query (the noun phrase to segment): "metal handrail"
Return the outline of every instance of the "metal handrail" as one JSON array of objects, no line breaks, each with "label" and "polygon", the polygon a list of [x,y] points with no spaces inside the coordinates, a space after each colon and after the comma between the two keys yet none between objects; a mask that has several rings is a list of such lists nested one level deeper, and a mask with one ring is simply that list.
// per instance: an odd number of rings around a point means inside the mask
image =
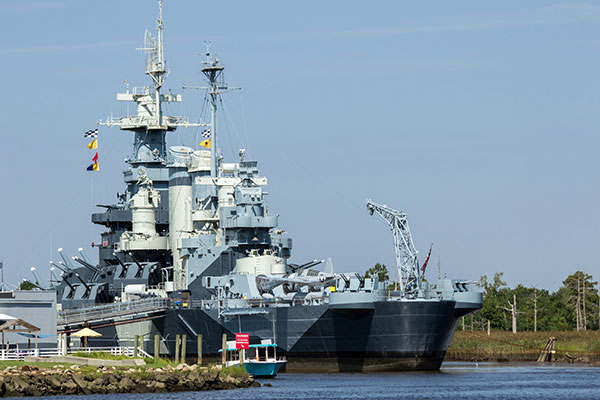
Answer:
[{"label": "metal handrail", "polygon": [[109,304],[58,312],[58,324],[70,324],[97,319],[102,319],[116,316],[120,316],[142,312],[157,311],[168,308],[169,304],[169,300],[165,298],[148,298],[126,302]]}]

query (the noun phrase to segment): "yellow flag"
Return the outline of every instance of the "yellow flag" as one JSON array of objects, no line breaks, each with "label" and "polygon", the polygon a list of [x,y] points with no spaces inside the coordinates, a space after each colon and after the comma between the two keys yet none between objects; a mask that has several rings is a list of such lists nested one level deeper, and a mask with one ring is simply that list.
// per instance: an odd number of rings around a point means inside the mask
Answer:
[{"label": "yellow flag", "polygon": [[97,162],[93,164],[93,169],[94,171],[98,171],[99,169],[99,165]]},{"label": "yellow flag", "polygon": [[200,141],[200,146],[207,148],[210,148],[211,146],[211,141],[212,140],[209,139],[205,140],[201,142]]},{"label": "yellow flag", "polygon": [[91,141],[87,146],[89,149],[97,149],[97,139],[95,139]]}]

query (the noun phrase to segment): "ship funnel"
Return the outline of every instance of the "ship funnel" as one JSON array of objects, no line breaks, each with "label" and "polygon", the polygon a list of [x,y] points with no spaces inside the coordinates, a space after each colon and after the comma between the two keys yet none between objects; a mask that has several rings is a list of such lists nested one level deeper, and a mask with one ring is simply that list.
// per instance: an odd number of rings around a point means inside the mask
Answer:
[{"label": "ship funnel", "polygon": [[191,177],[188,170],[193,149],[183,146],[174,146],[169,149],[172,160],[168,166],[169,170],[169,243],[173,259],[175,290],[179,290],[187,288],[186,275],[183,269],[183,263],[180,256],[181,239],[189,237],[190,232],[193,230],[192,217],[192,184]]}]

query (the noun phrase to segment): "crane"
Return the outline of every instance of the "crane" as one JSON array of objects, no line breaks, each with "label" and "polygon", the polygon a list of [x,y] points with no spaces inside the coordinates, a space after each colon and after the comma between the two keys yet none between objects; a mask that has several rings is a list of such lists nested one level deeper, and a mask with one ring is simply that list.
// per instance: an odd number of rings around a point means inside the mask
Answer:
[{"label": "crane", "polygon": [[402,211],[398,211],[384,205],[379,204],[367,199],[366,206],[372,216],[375,212],[388,223],[393,234],[400,290],[405,295],[409,297],[416,295],[421,285],[421,277],[419,271],[418,252],[414,246],[410,231],[406,214]]}]

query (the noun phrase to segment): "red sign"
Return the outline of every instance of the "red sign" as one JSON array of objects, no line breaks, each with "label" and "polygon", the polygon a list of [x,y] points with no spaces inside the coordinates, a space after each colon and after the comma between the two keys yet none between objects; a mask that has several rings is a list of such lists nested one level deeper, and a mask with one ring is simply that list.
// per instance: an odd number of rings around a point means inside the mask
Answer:
[{"label": "red sign", "polygon": [[249,347],[249,334],[245,333],[237,333],[236,336],[236,349],[248,349]]}]

